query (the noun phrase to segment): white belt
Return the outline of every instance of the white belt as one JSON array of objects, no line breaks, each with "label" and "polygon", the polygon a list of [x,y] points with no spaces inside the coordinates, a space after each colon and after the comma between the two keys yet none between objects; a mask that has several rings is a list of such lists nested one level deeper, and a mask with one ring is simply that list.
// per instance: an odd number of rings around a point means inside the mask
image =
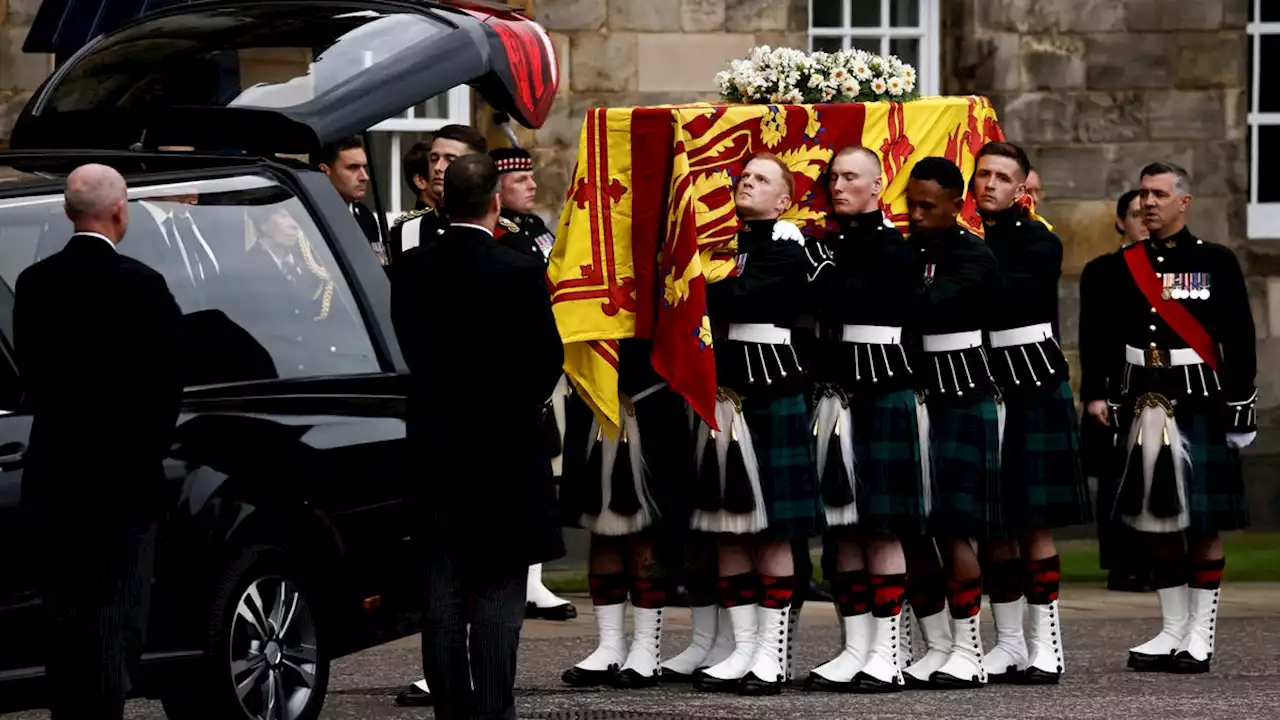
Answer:
[{"label": "white belt", "polygon": [[983,343],[982,331],[977,330],[954,333],[933,335],[923,335],[922,341],[924,352],[939,353],[953,352],[973,348],[981,347]]},{"label": "white belt", "polygon": [[1194,349],[1187,348],[1167,350],[1161,349],[1142,349],[1126,345],[1125,354],[1127,363],[1142,367],[1172,367],[1202,364],[1203,360]]},{"label": "white belt", "polygon": [[728,334],[729,339],[734,341],[773,345],[791,345],[791,330],[771,324],[752,324],[730,324]]},{"label": "white belt", "polygon": [[897,327],[866,325],[843,325],[842,342],[878,345],[896,345],[901,343],[902,328]]},{"label": "white belt", "polygon": [[999,348],[1033,344],[1048,340],[1053,337],[1051,323],[1042,323],[1040,324],[1005,330],[990,332],[989,344],[993,348]]}]

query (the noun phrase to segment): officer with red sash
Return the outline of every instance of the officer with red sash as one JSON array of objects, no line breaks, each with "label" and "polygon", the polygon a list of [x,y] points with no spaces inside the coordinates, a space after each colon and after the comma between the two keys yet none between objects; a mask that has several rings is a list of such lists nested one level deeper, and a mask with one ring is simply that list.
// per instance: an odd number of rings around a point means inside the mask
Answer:
[{"label": "officer with red sash", "polygon": [[[1189,174],[1176,164],[1154,163],[1141,171],[1141,197],[1149,238],[1119,251],[1123,263],[1112,264],[1112,282],[1092,284],[1081,305],[1107,311],[1081,314],[1082,392],[1088,413],[1104,423],[1115,416],[1126,450],[1123,465],[1112,470],[1119,476],[1119,490],[1111,512],[1149,542],[1162,618],[1162,629],[1154,638],[1130,650],[1129,666],[1138,671],[1207,673],[1214,652],[1221,579],[1225,561],[1219,532],[1246,528],[1248,516],[1238,452],[1256,437],[1255,330],[1243,275],[1237,257],[1226,247],[1197,237],[1185,226],[1192,199]],[[1189,561],[1179,562],[1184,541]]]}]

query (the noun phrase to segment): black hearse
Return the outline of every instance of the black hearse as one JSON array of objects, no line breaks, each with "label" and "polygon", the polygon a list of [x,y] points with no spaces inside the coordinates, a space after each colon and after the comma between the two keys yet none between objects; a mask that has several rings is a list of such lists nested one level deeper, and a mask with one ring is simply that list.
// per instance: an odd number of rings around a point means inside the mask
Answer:
[{"label": "black hearse", "polygon": [[[11,707],[42,704],[44,662],[60,649],[46,644],[38,584],[39,552],[28,540],[32,521],[22,506],[21,475],[30,421],[11,348],[13,285],[23,268],[61,247],[72,233],[61,207],[62,181],[80,163],[101,162],[121,170],[130,185],[131,229],[120,250],[145,260],[163,217],[189,209],[186,243],[204,253],[199,284],[188,255],[162,268],[189,322],[184,406],[168,466],[170,500],[160,536],[141,695],[162,698],[170,718],[316,718],[325,698],[330,660],[414,632],[410,536],[416,520],[408,505],[413,477],[402,471],[406,368],[389,321],[389,281],[353,215],[318,168],[300,160],[330,141],[356,134],[456,86],[471,85],[494,107],[528,127],[541,126],[557,91],[557,64],[550,40],[539,25],[492,3],[413,0],[241,0],[166,4],[70,51],[18,117],[8,153],[0,153],[0,610],[0,702]],[[48,0],[52,11],[55,36],[80,0]],[[307,287],[306,297],[265,279],[276,271]],[[85,408],[112,423],[110,408]]]}]

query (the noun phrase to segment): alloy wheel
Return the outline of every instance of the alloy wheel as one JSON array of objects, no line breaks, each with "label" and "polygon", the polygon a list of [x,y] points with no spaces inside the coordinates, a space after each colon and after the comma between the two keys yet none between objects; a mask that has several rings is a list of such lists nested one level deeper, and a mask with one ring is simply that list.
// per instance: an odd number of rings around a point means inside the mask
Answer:
[{"label": "alloy wheel", "polygon": [[317,650],[314,616],[304,597],[295,585],[285,578],[273,576],[255,580],[244,591],[237,604],[230,635],[230,676],[241,706],[247,717],[256,720],[293,720],[301,715],[308,706],[316,687],[319,657]]}]

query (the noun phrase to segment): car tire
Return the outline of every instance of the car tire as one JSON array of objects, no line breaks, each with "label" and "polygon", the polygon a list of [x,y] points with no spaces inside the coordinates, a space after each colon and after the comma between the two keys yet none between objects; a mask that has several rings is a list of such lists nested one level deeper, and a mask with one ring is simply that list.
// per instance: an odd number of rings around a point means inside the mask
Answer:
[{"label": "car tire", "polygon": [[324,614],[315,585],[280,548],[264,545],[246,546],[224,569],[215,586],[207,612],[204,653],[193,672],[170,689],[161,699],[167,716],[173,720],[222,720],[262,718],[266,720],[315,720],[321,712],[327,689],[330,659],[323,644],[317,615]]}]

